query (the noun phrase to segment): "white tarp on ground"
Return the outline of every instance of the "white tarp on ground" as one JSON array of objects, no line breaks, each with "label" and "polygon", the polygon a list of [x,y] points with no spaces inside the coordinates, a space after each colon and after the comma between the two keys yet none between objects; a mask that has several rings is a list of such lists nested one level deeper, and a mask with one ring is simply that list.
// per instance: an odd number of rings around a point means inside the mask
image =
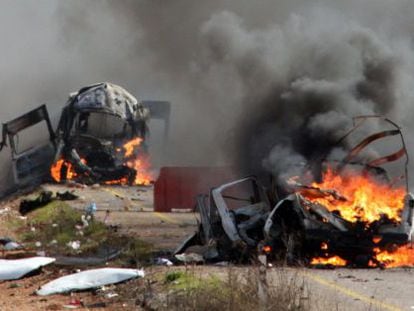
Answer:
[{"label": "white tarp on ground", "polygon": [[10,260],[0,259],[0,280],[11,280],[18,279],[31,272],[38,269],[43,266],[47,265],[55,261],[55,258],[45,257],[34,257],[30,258],[20,259],[14,260]]},{"label": "white tarp on ground", "polygon": [[133,278],[144,277],[144,271],[135,269],[111,268],[104,268],[98,269],[89,270],[65,276],[54,280],[42,286],[36,293],[43,296],[46,295],[83,290],[95,288],[106,285],[118,283]]}]

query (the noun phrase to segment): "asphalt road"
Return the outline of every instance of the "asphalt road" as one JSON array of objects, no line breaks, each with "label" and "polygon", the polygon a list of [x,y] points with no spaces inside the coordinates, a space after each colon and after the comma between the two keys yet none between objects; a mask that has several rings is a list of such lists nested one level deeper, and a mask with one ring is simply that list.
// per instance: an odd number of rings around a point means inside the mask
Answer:
[{"label": "asphalt road", "polygon": [[401,310],[414,310],[414,270],[401,268],[381,270],[377,269],[344,269],[327,270],[307,269],[300,272],[312,290],[314,294],[331,303],[335,310],[388,310],[392,311]]}]

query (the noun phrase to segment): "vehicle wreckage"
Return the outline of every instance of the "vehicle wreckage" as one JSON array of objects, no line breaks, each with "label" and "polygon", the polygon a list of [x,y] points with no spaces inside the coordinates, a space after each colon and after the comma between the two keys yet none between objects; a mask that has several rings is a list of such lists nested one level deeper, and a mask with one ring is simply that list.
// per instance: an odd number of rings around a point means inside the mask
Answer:
[{"label": "vehicle wreckage", "polygon": [[[351,135],[365,122],[374,119],[384,122],[391,128],[368,136],[349,149],[349,153],[340,161],[321,160],[319,164],[321,176],[320,180],[302,183],[303,176],[295,176],[282,183],[275,183],[267,189],[254,177],[248,177],[228,183],[212,189],[208,195],[199,195],[196,207],[200,217],[199,230],[189,237],[175,250],[175,254],[190,253],[195,245],[202,245],[202,254],[205,261],[214,262],[220,261],[247,262],[259,254],[266,254],[269,260],[277,261],[289,264],[367,267],[389,267],[414,264],[414,253],[408,244],[412,242],[414,197],[409,193],[407,171],[408,157],[403,136],[399,127],[388,119],[381,117],[355,117],[353,127],[340,141]],[[374,143],[390,137],[397,137],[402,145],[398,151],[385,156],[365,161],[358,158],[362,151]],[[404,170],[401,176],[391,180],[382,165],[404,159]],[[313,168],[307,167],[305,171],[309,173]],[[395,185],[405,180],[405,185]],[[282,199],[280,193],[287,193]]]},{"label": "vehicle wreckage", "polygon": [[[86,184],[100,183],[115,184],[149,184],[151,177],[148,172],[149,164],[146,140],[148,135],[148,120],[156,118],[164,121],[165,136],[169,127],[170,103],[165,101],[144,101],[138,102],[136,98],[120,86],[106,82],[87,86],[70,95],[61,115],[57,130],[53,130],[47,108],[43,105],[3,125],[3,140],[0,149],[10,144],[12,159],[12,165],[15,183],[17,187],[41,183],[51,177],[55,182],[64,182],[69,179]],[[49,135],[49,143],[40,146],[36,146],[20,152],[18,146],[18,133],[42,122],[46,122]]]}]

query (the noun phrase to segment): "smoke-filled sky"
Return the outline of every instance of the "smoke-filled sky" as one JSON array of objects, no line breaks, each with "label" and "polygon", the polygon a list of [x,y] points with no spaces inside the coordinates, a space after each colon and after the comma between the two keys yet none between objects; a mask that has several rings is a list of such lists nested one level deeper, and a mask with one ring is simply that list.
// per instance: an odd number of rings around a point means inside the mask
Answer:
[{"label": "smoke-filled sky", "polygon": [[350,117],[361,114],[385,114],[402,124],[412,151],[414,147],[412,120],[414,116],[414,53],[413,44],[414,22],[414,2],[410,0],[320,0],[215,0],[205,1],[183,0],[77,0],[65,1],[48,0],[30,1],[0,0],[0,73],[1,122],[6,121],[42,103],[47,103],[52,116],[56,119],[69,93],[87,84],[103,81],[109,81],[123,86],[139,99],[169,100],[173,103],[170,139],[163,158],[165,163],[183,165],[212,165],[240,163],[248,169],[273,171],[288,167],[292,162],[313,160],[350,126]]}]

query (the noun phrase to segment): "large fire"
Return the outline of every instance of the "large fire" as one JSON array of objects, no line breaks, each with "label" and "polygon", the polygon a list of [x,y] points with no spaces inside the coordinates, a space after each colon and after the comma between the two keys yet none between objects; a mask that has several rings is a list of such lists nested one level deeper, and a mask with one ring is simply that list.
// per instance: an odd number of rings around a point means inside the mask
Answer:
[{"label": "large fire", "polygon": [[345,220],[352,222],[360,221],[370,223],[381,219],[384,215],[396,222],[400,221],[400,215],[404,205],[405,188],[395,188],[376,180],[374,177],[349,171],[343,174],[336,174],[332,168],[328,168],[323,176],[322,182],[318,183],[314,182],[311,187],[323,190],[324,195],[318,195],[313,191],[309,191],[305,189],[301,191],[302,195],[312,202],[320,204],[324,206],[330,211],[338,211]]},{"label": "large fire", "polygon": [[[136,174],[135,178],[134,185],[149,185],[153,180],[153,176],[151,170],[151,165],[149,155],[141,150],[140,149],[143,139],[141,138],[135,138],[123,144],[122,148],[118,148],[116,151],[124,160],[124,165],[135,170]],[[62,158],[53,164],[50,171],[52,177],[56,182],[60,182],[63,179],[61,175],[63,166],[66,166],[66,180],[72,180],[79,176],[78,175],[72,163]],[[103,182],[108,185],[121,185],[128,184],[128,180],[127,176],[122,178]],[[83,164],[87,165],[87,160],[82,159]]]},{"label": "large fire", "polygon": [[143,138],[135,138],[128,142],[123,145],[125,162],[125,165],[133,169],[137,172],[134,184],[137,185],[149,185],[153,179],[150,168],[151,168],[150,161],[149,157],[147,153],[142,153],[138,156],[135,155],[135,151],[139,148],[143,141]]},{"label": "large fire", "polygon": [[[304,187],[299,191],[307,200],[325,206],[330,212],[335,211],[339,213],[342,218],[352,223],[359,222],[365,223],[367,228],[374,222],[385,218],[391,222],[398,223],[401,219],[401,214],[404,207],[405,188],[401,187],[394,187],[369,175],[347,170],[339,175],[333,168],[329,167],[324,174],[321,182],[314,182],[308,187]],[[380,240],[379,236],[373,238],[373,251],[372,258],[369,262],[369,266],[374,267],[382,267],[386,268],[406,266],[414,266],[414,249],[406,245],[399,246],[392,250],[383,250],[376,246]],[[347,261],[338,256],[327,256],[325,257],[316,257],[311,260],[312,265],[322,264],[326,265],[343,266],[347,265]],[[326,243],[322,243],[320,247],[321,251],[325,251],[329,248]]]},{"label": "large fire", "polygon": [[406,266],[414,266],[414,248],[408,245],[403,245],[398,248],[394,251],[381,250],[378,248],[374,248],[375,256],[376,260],[382,264],[387,268]]},{"label": "large fire", "polygon": [[[414,248],[409,245],[404,245],[397,247],[394,251],[382,250],[376,246],[373,250],[374,252],[373,258],[369,262],[369,267],[376,267],[380,266],[383,268],[408,267],[414,266]],[[311,259],[311,265],[331,265],[341,267],[347,266],[347,261],[338,256],[332,256],[330,257],[316,257]]]}]

